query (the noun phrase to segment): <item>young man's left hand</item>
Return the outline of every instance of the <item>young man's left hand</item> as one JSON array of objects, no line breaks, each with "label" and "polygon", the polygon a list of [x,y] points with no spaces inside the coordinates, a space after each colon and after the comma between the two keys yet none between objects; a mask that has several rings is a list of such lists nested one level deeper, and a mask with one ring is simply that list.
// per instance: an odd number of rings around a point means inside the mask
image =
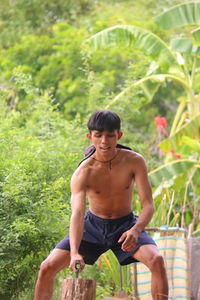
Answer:
[{"label": "young man's left hand", "polygon": [[121,247],[123,251],[127,251],[127,252],[132,250],[135,246],[137,242],[138,238],[138,234],[139,235],[137,231],[133,229],[131,229],[123,233],[119,240],[118,241],[119,243],[123,242]]}]

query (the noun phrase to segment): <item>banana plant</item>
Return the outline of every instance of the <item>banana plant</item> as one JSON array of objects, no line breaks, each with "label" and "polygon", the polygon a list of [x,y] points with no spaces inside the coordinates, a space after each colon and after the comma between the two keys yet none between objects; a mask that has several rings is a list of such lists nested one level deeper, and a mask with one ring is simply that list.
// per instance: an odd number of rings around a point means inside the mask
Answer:
[{"label": "banana plant", "polygon": [[[154,216],[151,226],[159,226],[166,224],[171,227],[178,225],[182,227],[186,227],[191,223],[195,229],[194,233],[200,229],[199,217],[200,205],[199,180],[200,172],[200,161],[197,159],[191,159],[182,159],[173,161],[165,164],[149,173],[149,177],[153,185],[153,195],[155,206],[156,207]],[[193,143],[190,144],[193,148]]]},{"label": "banana plant", "polygon": [[[185,96],[180,103],[170,131],[170,137],[174,135],[179,129],[187,123],[188,126],[194,118],[200,119],[200,94],[195,88],[195,77],[198,73],[200,58],[199,60],[200,49],[199,45],[200,35],[200,29],[196,28],[192,30],[191,37],[180,37],[171,40],[169,45],[154,33],[140,27],[129,25],[118,25],[106,29],[90,37],[85,43],[90,51],[95,51],[100,48],[118,46],[124,45],[137,48],[151,56],[153,60],[145,77],[133,83],[113,98],[109,103],[106,108],[112,107],[112,105],[121,101],[126,101],[127,97],[132,96],[135,90],[139,89],[146,99],[146,103],[150,102],[159,88],[164,82],[173,81],[182,86],[185,92]],[[200,2],[190,2],[175,6],[158,16],[155,20],[162,29],[171,29],[182,26],[194,26],[200,24]],[[157,72],[163,68],[165,70],[160,73]]]}]

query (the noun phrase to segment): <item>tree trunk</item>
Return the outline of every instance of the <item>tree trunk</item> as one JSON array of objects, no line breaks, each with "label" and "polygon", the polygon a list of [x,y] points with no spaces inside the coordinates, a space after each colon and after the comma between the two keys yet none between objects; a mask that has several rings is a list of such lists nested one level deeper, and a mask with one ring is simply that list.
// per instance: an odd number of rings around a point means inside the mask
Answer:
[{"label": "tree trunk", "polygon": [[77,279],[64,279],[62,282],[62,300],[95,300],[96,292],[96,282],[93,280],[89,279],[85,279],[79,278],[81,279],[75,278]]}]

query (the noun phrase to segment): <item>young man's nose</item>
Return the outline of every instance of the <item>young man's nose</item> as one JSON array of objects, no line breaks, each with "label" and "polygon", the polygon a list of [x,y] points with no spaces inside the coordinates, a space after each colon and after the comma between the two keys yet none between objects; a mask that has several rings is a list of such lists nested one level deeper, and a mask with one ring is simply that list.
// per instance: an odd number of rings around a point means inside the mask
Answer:
[{"label": "young man's nose", "polygon": [[107,143],[107,137],[106,136],[102,136],[102,143]]}]

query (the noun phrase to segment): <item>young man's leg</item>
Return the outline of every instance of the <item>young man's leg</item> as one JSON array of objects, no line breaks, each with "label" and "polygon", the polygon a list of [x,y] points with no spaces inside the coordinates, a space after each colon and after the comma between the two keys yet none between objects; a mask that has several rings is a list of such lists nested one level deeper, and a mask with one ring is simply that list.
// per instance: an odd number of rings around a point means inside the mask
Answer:
[{"label": "young man's leg", "polygon": [[42,262],[38,276],[38,279],[36,284],[35,291],[34,300],[50,300],[52,296],[53,292],[53,281],[55,276],[59,271],[67,266],[69,266],[70,260],[70,252],[66,250],[56,249],[54,249],[47,258],[47,259]]},{"label": "young man's leg", "polygon": [[167,300],[168,298],[168,282],[163,258],[160,254],[157,247],[153,245],[142,245],[133,255],[133,257],[137,259],[139,261],[143,263],[150,269],[152,276],[152,295],[154,300]]}]

